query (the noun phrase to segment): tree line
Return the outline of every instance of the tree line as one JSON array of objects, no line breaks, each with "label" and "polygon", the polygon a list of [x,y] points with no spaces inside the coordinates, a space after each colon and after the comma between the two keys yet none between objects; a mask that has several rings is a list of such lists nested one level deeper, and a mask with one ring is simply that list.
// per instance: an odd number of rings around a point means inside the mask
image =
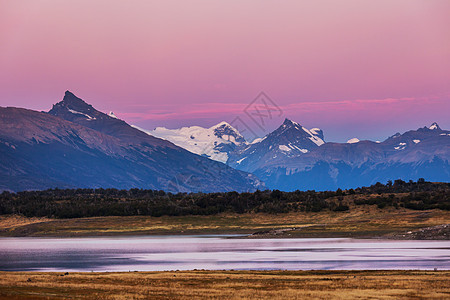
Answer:
[{"label": "tree line", "polygon": [[376,205],[381,209],[386,207],[405,208],[417,210],[434,209],[450,210],[450,183],[433,183],[420,179],[416,182],[411,181],[407,182],[400,180],[389,181],[385,184],[377,183],[368,187],[363,187],[354,189],[330,191],[301,191],[285,192],[277,190],[270,190],[238,193],[234,192],[208,193],[180,193],[174,194],[159,190],[132,189],[128,190],[108,189],[51,189],[40,191],[4,192],[0,194],[0,215],[9,214],[17,214],[30,217],[74,218],[102,216],[134,216],[138,215],[151,216],[211,215],[224,212],[239,213],[282,213],[299,211],[310,212],[318,212],[323,210],[340,211],[346,211],[358,205]]}]

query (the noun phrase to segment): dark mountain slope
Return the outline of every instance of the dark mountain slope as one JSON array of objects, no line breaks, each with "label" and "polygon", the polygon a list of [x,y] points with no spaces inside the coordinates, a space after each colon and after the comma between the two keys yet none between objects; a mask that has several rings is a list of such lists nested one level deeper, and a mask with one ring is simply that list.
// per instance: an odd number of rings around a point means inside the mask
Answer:
[{"label": "dark mountain slope", "polygon": [[[123,121],[107,116],[75,97],[73,103],[63,101],[69,114],[64,114],[53,109],[51,114],[16,108],[0,108],[0,190],[10,190],[17,191],[31,189],[42,189],[56,187],[98,187],[162,189],[172,191],[245,191],[263,187],[260,181],[250,174],[235,170],[223,164],[195,155],[168,142],[148,135],[130,126]],[[66,93],[65,99],[74,97],[72,93]],[[62,106],[61,102],[54,107]],[[70,115],[76,115],[71,120]]]}]

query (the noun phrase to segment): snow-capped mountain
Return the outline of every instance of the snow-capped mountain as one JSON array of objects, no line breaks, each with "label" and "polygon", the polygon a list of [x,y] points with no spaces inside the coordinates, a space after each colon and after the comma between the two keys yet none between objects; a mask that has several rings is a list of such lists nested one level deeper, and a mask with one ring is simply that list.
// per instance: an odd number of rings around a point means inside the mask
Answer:
[{"label": "snow-capped mountain", "polygon": [[281,160],[285,160],[292,157],[301,156],[317,148],[325,143],[322,130],[316,128],[308,129],[286,118],[284,123],[277,129],[260,140],[248,145],[244,148],[238,149],[230,154],[230,158],[228,164],[239,169],[248,169],[250,172],[259,168],[262,164],[266,165]]},{"label": "snow-capped mountain", "polygon": [[[364,141],[354,138],[345,143],[314,143],[315,139],[309,135],[319,131],[313,130],[306,130],[294,122],[287,120],[282,126],[254,145],[250,145],[242,151],[236,153],[229,159],[229,165],[252,173],[265,182],[269,188],[282,190],[311,189],[320,190],[357,187],[395,179],[416,180],[421,177],[431,181],[450,181],[450,131],[442,130],[436,122],[430,126],[409,131],[402,134],[398,133],[381,142]],[[303,152],[299,148],[309,150]]]},{"label": "snow-capped mountain", "polygon": [[239,147],[247,145],[247,143],[243,136],[234,128],[226,122],[222,122],[209,128],[205,128],[198,126],[185,127],[178,129],[168,129],[164,127],[158,127],[150,131],[142,129],[136,126],[135,127],[151,135],[171,142],[178,146],[183,148],[193,153],[198,154],[223,163],[227,162],[229,155],[229,153],[234,151]]},{"label": "snow-capped mountain", "polygon": [[230,165],[235,167],[236,164],[246,164],[256,166],[259,160],[263,160],[266,162],[282,157],[291,157],[309,152],[324,143],[322,130],[316,128],[308,129],[288,119],[286,119],[282,125],[276,130],[265,137],[256,139],[250,143],[234,128],[226,122],[222,122],[209,128],[205,128],[198,126],[185,127],[177,129],[169,129],[162,127],[158,127],[150,131],[134,126],[147,134],[167,140],[189,151]]}]

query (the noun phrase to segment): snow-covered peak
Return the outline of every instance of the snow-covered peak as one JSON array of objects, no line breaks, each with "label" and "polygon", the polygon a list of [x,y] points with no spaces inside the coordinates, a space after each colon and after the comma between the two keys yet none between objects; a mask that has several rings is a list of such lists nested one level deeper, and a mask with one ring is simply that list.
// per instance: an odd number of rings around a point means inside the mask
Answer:
[{"label": "snow-covered peak", "polygon": [[350,138],[347,142],[347,143],[352,144],[360,142],[361,141],[357,138],[352,138],[351,140]]},{"label": "snow-covered peak", "polygon": [[225,121],[223,121],[209,128],[212,129],[213,129],[221,127],[229,127],[234,129],[230,124]]},{"label": "snow-covered peak", "polygon": [[308,153],[313,151],[325,143],[323,139],[323,132],[318,128],[308,129],[297,123],[286,118],[283,123],[275,130],[264,137],[256,139],[245,147],[239,148],[237,152],[231,153],[230,158],[228,162],[231,166],[235,166],[241,168],[253,168],[258,165],[278,162],[287,159],[309,155]]},{"label": "snow-covered peak", "polygon": [[169,141],[180,147],[197,154],[209,157],[211,159],[225,163],[228,159],[228,153],[233,150],[238,146],[248,144],[240,133],[227,122],[219,122],[221,123],[208,128],[197,126],[184,127],[177,129],[168,129],[164,127],[158,127],[151,131],[141,130],[153,136],[161,138]]},{"label": "snow-covered peak", "polygon": [[274,134],[279,136],[284,135],[288,135],[290,140],[291,138],[295,139],[299,136],[305,136],[305,132],[307,138],[311,141],[318,146],[320,146],[325,143],[323,139],[323,131],[318,128],[313,128],[310,130],[291,120],[286,118],[281,126],[276,130],[269,135],[273,135]]},{"label": "snow-covered peak", "polygon": [[[323,132],[318,128],[312,128],[311,130],[306,128],[295,122],[286,118],[282,125],[276,130],[269,135],[273,136],[277,136],[282,137],[290,142],[294,144],[298,144],[302,140],[308,140],[313,143],[317,146],[321,146],[325,143],[323,139]],[[308,145],[301,142],[302,147]]]},{"label": "snow-covered peak", "polygon": [[428,129],[433,130],[440,130],[440,129],[439,125],[435,122],[431,124],[428,128]]},{"label": "snow-covered peak", "polygon": [[211,129],[216,137],[224,139],[231,141],[233,141],[239,144],[241,143],[245,143],[245,139],[244,138],[237,129],[236,129],[226,122],[223,121],[216,125],[209,128],[210,131]]}]

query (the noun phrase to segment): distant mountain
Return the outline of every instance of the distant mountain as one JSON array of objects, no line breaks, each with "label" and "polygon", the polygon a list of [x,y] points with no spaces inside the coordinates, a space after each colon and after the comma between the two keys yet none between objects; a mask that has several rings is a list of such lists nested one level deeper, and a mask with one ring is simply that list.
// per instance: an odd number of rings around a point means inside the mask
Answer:
[{"label": "distant mountain", "polygon": [[225,122],[222,122],[209,128],[205,128],[198,126],[185,127],[178,129],[169,129],[162,127],[158,127],[152,131],[148,131],[135,126],[134,127],[153,136],[167,140],[191,152],[210,158],[210,159],[226,163],[228,159],[229,153],[234,151],[240,147],[248,144],[242,135],[234,128],[229,124]]},{"label": "distant mountain", "polygon": [[288,119],[285,119],[284,123],[277,129],[262,139],[244,148],[241,148],[230,154],[229,165],[238,169],[245,169],[249,172],[253,172],[266,165],[270,165],[275,162],[282,160],[288,161],[294,157],[301,156],[317,148],[325,143],[322,130],[317,128],[307,129],[299,124]]},{"label": "distant mountain", "polygon": [[[286,118],[281,126],[264,137],[248,143],[237,130],[224,122],[210,128],[204,128],[196,126],[170,130],[159,127],[148,133],[170,141],[192,152],[223,162],[234,168],[252,173],[265,182],[268,188],[284,190],[309,189],[323,190],[354,187],[373,184],[379,181],[383,183],[400,178],[405,180],[423,178],[433,181],[450,181],[450,132],[443,130],[435,122],[430,126],[407,132],[403,134],[397,133],[383,142],[375,142],[353,138],[344,143],[325,143],[323,131],[317,128],[308,129]],[[229,135],[217,134],[218,127],[226,131]]]},{"label": "distant mountain", "polygon": [[398,133],[383,142],[361,141],[355,138],[350,140],[346,143],[323,143],[323,132],[316,129],[308,130],[294,122],[287,120],[276,130],[268,135],[259,142],[231,154],[228,164],[238,169],[253,173],[266,183],[269,188],[282,190],[311,189],[321,190],[356,187],[400,178],[406,180],[412,179],[416,180],[421,177],[431,181],[450,181],[450,131],[442,130],[435,122],[430,126],[407,132],[403,134]]},{"label": "distant mountain", "polygon": [[63,100],[52,107],[48,114],[20,108],[0,108],[0,190],[9,190],[16,191],[33,189],[90,187],[95,188],[137,188],[160,189],[176,192],[201,191],[205,192],[222,191],[244,191],[264,188],[263,184],[254,176],[189,152],[169,142],[152,136],[132,127],[112,114],[104,114],[71,93],[66,92]]},{"label": "distant mountain", "polygon": [[[282,125],[276,130],[264,138],[259,138],[250,143],[246,141],[239,131],[226,122],[222,122],[209,128],[205,128],[198,126],[185,127],[177,129],[169,129],[162,127],[158,127],[153,130],[147,130],[134,126],[132,126],[148,134],[171,142],[189,151],[230,165],[234,167],[239,164],[251,166],[255,168],[262,161],[267,162],[278,157],[291,157],[311,151],[324,143],[322,130],[315,128],[309,130],[290,120],[286,119]],[[238,160],[234,159],[237,157],[241,158]]]}]

